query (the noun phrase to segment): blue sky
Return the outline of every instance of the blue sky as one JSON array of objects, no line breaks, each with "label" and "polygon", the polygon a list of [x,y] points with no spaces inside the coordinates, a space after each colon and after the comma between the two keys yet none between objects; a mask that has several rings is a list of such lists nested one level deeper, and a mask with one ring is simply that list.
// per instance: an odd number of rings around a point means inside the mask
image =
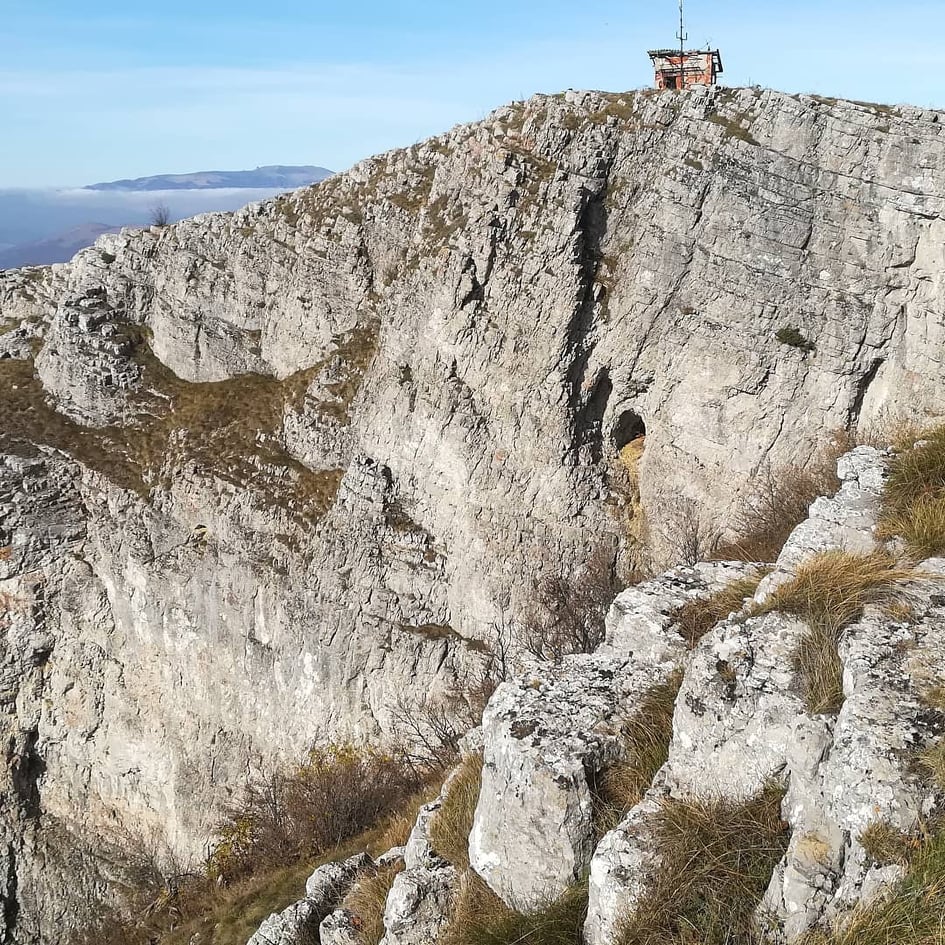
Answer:
[{"label": "blue sky", "polygon": [[[319,164],[340,170],[366,155],[413,142],[462,121],[480,118],[496,105],[537,92],[576,88],[631,89],[651,81],[646,49],[675,43],[677,0],[486,0],[434,3],[427,0],[270,2],[158,0],[152,3],[106,0],[0,0],[0,103],[4,145],[0,150],[0,188],[75,184],[156,173],[252,167],[267,163]],[[878,101],[945,106],[945,2],[902,2],[687,0],[691,45],[711,42],[722,48],[726,85],[756,84]]]}]

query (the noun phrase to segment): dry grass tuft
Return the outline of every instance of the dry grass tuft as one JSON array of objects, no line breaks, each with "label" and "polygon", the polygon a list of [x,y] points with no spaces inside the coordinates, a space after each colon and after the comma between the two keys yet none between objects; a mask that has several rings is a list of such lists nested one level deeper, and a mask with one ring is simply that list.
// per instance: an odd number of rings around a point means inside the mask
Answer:
[{"label": "dry grass tuft", "polygon": [[682,671],[677,671],[665,682],[653,687],[643,695],[634,713],[620,728],[625,750],[622,759],[604,771],[597,784],[598,829],[601,834],[614,827],[623,815],[641,800],[651,785],[657,772],[667,760],[672,731],[675,703],[683,678]]},{"label": "dry grass tuft", "polygon": [[761,580],[769,572],[760,569],[752,574],[734,581],[707,599],[696,600],[686,604],[675,613],[674,617],[680,633],[691,650],[706,633],[732,613],[741,610],[744,605],[745,599],[753,596]]},{"label": "dry grass tuft", "polygon": [[586,884],[574,885],[559,898],[526,913],[520,913],[510,909],[473,871],[468,871],[463,877],[450,926],[442,940],[442,945],[580,945],[583,941],[583,927],[587,912],[588,893]]},{"label": "dry grass tuft", "polygon": [[877,821],[867,827],[858,838],[860,844],[873,861],[882,866],[893,864],[908,865],[918,846],[916,838],[901,832],[885,821]]},{"label": "dry grass tuft", "polygon": [[945,554],[945,425],[922,433],[920,439],[901,446],[889,465],[889,474],[884,495],[884,506],[880,521],[880,532],[885,538],[899,537],[905,541],[911,556],[918,560]]},{"label": "dry grass tuft", "polygon": [[939,832],[920,845],[913,855],[907,876],[888,897],[884,897],[870,907],[856,911],[842,929],[829,933],[816,933],[804,939],[803,945],[945,945],[945,833]]},{"label": "dry grass tuft", "polygon": [[918,762],[920,769],[929,776],[939,791],[945,792],[945,739],[940,739],[919,753]]},{"label": "dry grass tuft", "polygon": [[795,668],[801,677],[808,709],[813,713],[837,712],[843,701],[843,666],[838,653],[838,645],[842,630],[861,616],[866,604],[890,602],[902,597],[902,592],[895,589],[896,582],[917,578],[916,572],[903,567],[888,553],[855,554],[839,551],[831,551],[816,556],[802,565],[794,579],[778,588],[772,596],[757,612],[762,613],[777,611],[794,615],[807,622],[809,629],[795,653]]},{"label": "dry grass tuft", "polygon": [[632,914],[624,920],[617,937],[618,945],[735,945],[756,941],[755,913],[770,880],[771,873],[786,850],[788,839],[787,826],[781,819],[782,788],[770,783],[756,796],[742,803],[723,800],[667,799],[655,819],[653,843],[660,862],[648,880],[647,891]]},{"label": "dry grass tuft", "polygon": [[840,485],[836,471],[837,459],[857,444],[849,433],[839,432],[832,436],[830,442],[803,466],[789,466],[761,471],[734,525],[736,539],[717,546],[711,557],[716,560],[739,560],[766,563],[774,562],[794,528],[807,518],[810,506],[817,497],[835,494]]},{"label": "dry grass tuft", "polygon": [[358,945],[378,945],[384,933],[384,914],[387,898],[396,876],[403,868],[402,863],[380,869],[372,876],[365,877],[356,884],[342,904],[359,919],[358,934]]},{"label": "dry grass tuft", "polygon": [[436,851],[461,871],[469,868],[468,842],[481,787],[483,761],[481,755],[473,754],[463,759],[440,809],[434,817],[430,827],[431,844]]}]

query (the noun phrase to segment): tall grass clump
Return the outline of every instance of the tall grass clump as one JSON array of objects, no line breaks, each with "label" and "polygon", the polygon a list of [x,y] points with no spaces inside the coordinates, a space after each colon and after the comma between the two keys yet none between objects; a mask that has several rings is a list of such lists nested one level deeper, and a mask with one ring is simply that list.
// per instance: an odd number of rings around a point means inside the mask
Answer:
[{"label": "tall grass clump", "polygon": [[815,454],[807,464],[764,469],[758,476],[733,524],[734,539],[717,546],[711,557],[716,560],[739,560],[763,563],[774,562],[794,528],[807,518],[810,506],[819,497],[835,494],[841,485],[836,470],[838,458],[855,445],[853,438],[847,433],[835,433],[827,445]]},{"label": "tall grass clump", "polygon": [[896,582],[916,577],[915,571],[902,567],[891,555],[884,552],[857,554],[841,551],[828,551],[812,558],[800,566],[795,577],[778,588],[758,612],[763,613],[777,611],[797,616],[806,622],[809,628],[794,654],[795,669],[801,678],[808,710],[814,713],[832,713],[838,711],[843,701],[843,665],[838,652],[839,641],[844,628],[858,619],[867,604],[894,600],[902,594],[895,589]]},{"label": "tall grass clump", "polygon": [[441,945],[582,945],[584,924],[587,914],[588,892],[586,883],[576,884],[565,891],[559,898],[551,900],[523,913],[509,908],[474,872],[469,871],[463,877],[450,926]]},{"label": "tall grass clump", "polygon": [[385,932],[384,921],[384,914],[387,898],[397,874],[403,870],[403,864],[393,864],[378,870],[374,875],[365,877],[358,881],[345,899],[343,905],[357,917],[357,937],[358,945],[378,945]]},{"label": "tall grass clump", "polygon": [[648,879],[646,893],[619,928],[616,945],[746,945],[757,940],[755,915],[775,867],[787,849],[788,831],[781,817],[782,788],[770,783],[756,797],[743,801],[668,798],[653,820],[653,849],[658,855],[658,864]]},{"label": "tall grass clump", "polygon": [[642,696],[634,712],[621,726],[623,750],[621,759],[606,769],[600,777],[597,787],[598,817],[598,831],[603,833],[615,826],[622,816],[641,800],[651,785],[655,775],[667,760],[672,731],[675,703],[683,678],[682,671],[677,671],[664,682],[652,687]]},{"label": "tall grass clump", "polygon": [[890,462],[880,521],[880,532],[885,538],[899,537],[905,541],[909,554],[917,560],[945,554],[945,426],[921,433],[921,439],[900,448]]},{"label": "tall grass clump", "polygon": [[717,624],[734,612],[740,611],[744,605],[745,599],[754,595],[766,570],[759,569],[753,573],[735,580],[708,598],[691,601],[675,612],[674,617],[679,631],[690,649],[694,648],[700,639]]},{"label": "tall grass clump", "polygon": [[837,931],[812,934],[805,939],[803,945],[945,945],[945,832],[940,831],[930,836],[913,854],[907,875],[892,891],[890,895],[882,897],[872,905],[858,910]]},{"label": "tall grass clump", "polygon": [[472,827],[481,787],[483,761],[481,755],[471,754],[464,758],[452,779],[449,790],[431,823],[430,830],[431,843],[435,851],[461,871],[469,868],[468,840]]}]

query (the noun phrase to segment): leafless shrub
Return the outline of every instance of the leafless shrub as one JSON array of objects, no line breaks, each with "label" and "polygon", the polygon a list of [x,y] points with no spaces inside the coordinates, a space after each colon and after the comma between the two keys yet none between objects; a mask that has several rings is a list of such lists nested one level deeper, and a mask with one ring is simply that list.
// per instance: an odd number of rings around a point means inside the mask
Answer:
[{"label": "leafless shrub", "polygon": [[672,563],[691,566],[710,557],[718,546],[720,537],[718,531],[711,523],[695,501],[681,496],[664,514],[665,522],[662,529],[663,538],[669,551]]},{"label": "leafless shrub", "polygon": [[463,736],[481,722],[483,711],[498,685],[509,677],[511,670],[511,633],[506,624],[497,622],[492,629],[491,641],[481,667],[463,683],[440,693],[422,695],[418,698],[402,694],[396,701],[392,711],[393,724],[406,762],[418,778],[426,778],[453,765],[459,757],[459,743]]},{"label": "leafless shrub", "polygon": [[605,639],[604,618],[619,588],[616,575],[613,553],[600,547],[571,575],[552,575],[537,583],[535,608],[525,621],[522,633],[522,645],[526,652],[540,660],[558,662],[568,654],[593,652]]},{"label": "leafless shrub", "polygon": [[317,855],[367,829],[396,808],[419,787],[419,781],[402,756],[340,745],[312,750],[303,765],[287,773],[274,773],[250,786],[238,804],[232,806],[219,830],[220,839],[208,859],[207,874],[224,882],[285,862]]},{"label": "leafless shrub", "polygon": [[153,226],[161,227],[165,227],[169,225],[171,221],[171,212],[169,207],[165,203],[161,202],[151,207],[149,211],[150,221]]},{"label": "leafless shrub", "polygon": [[788,466],[761,469],[734,525],[735,539],[718,545],[711,554],[715,560],[776,561],[784,544],[795,527],[807,518],[810,506],[817,497],[835,494],[840,484],[836,471],[838,458],[857,444],[854,435],[840,432],[804,466]]}]

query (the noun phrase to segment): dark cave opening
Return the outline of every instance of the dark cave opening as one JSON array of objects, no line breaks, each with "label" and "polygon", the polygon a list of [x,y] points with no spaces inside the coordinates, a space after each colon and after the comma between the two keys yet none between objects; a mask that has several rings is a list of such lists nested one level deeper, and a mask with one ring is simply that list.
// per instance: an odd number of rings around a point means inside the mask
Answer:
[{"label": "dark cave opening", "polygon": [[646,435],[646,426],[641,416],[633,411],[627,410],[619,415],[614,425],[612,435],[612,443],[619,454],[625,447]]}]

